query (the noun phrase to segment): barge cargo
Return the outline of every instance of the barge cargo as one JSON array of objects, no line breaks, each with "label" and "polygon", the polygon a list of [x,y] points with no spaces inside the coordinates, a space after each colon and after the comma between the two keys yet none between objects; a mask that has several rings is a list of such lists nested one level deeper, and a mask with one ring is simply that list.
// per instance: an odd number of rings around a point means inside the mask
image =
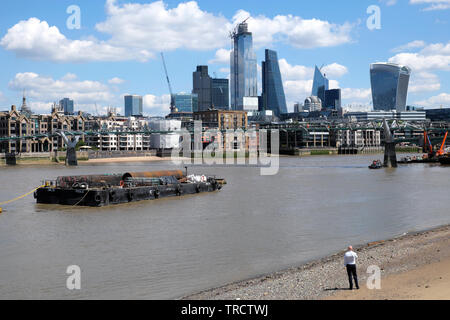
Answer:
[{"label": "barge cargo", "polygon": [[221,190],[224,184],[226,184],[225,180],[214,177],[198,176],[193,175],[189,176],[185,175],[182,171],[162,171],[154,172],[126,173],[122,175],[96,175],[59,177],[54,181],[49,180],[44,182],[44,187],[37,190],[34,195],[38,204],[51,204],[98,207],[141,201],[148,200],[153,200],[170,197],[178,197],[208,192],[215,192]]}]

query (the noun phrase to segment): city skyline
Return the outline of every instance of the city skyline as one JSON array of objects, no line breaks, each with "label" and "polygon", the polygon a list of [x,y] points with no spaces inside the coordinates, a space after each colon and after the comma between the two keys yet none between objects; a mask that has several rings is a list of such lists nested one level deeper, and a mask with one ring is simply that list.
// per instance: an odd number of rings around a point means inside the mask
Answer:
[{"label": "city skyline", "polygon": [[[129,1],[80,1],[81,17],[81,29],[67,29],[66,22],[70,16],[65,10],[73,3],[59,0],[49,11],[44,0],[38,4],[21,1],[4,4],[6,15],[0,23],[0,57],[5,71],[0,76],[0,104],[4,110],[12,104],[19,105],[25,88],[28,104],[32,111],[49,113],[52,103],[67,97],[75,101],[75,109],[95,113],[95,103],[103,114],[108,106],[122,108],[125,94],[138,94],[144,96],[144,115],[163,115],[169,112],[170,99],[158,51],[164,51],[175,92],[191,92],[192,72],[196,65],[210,65],[211,73],[216,72],[219,78],[227,78],[229,74],[230,41],[228,34],[236,24],[250,16],[248,23],[254,38],[258,66],[263,59],[266,48],[277,51],[289,111],[293,111],[293,104],[306,98],[311,91],[314,65],[324,65],[324,71],[330,80],[330,88],[342,88],[343,107],[350,105],[370,106],[371,98],[369,67],[371,63],[386,61],[406,65],[413,70],[407,104],[429,107],[450,106],[449,71],[450,58],[448,37],[445,32],[447,9],[432,9],[432,5],[416,4],[411,1],[356,1],[350,4],[325,1],[321,4],[284,2],[283,6],[263,3],[256,7],[250,2],[230,1],[226,6],[205,1],[191,2],[167,1]],[[368,7],[373,4],[381,8],[381,29],[369,30],[366,25]],[[143,33],[127,34],[134,24],[130,17],[139,12],[137,20],[148,21],[152,14],[160,19],[160,27],[149,22]],[[162,31],[165,37],[148,41],[156,31]],[[261,71],[258,67],[258,94],[262,93]],[[202,23],[190,18],[195,13],[202,17]],[[184,28],[172,28],[175,21]],[[395,20],[402,11],[403,21]],[[119,20],[125,23],[117,29]],[[415,21],[406,26],[404,21]]]}]

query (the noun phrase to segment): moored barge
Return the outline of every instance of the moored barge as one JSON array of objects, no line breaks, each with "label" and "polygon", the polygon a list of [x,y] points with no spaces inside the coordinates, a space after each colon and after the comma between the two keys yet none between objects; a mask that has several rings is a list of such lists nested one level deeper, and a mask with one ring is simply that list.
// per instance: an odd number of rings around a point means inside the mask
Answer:
[{"label": "moored barge", "polygon": [[99,207],[148,200],[153,200],[170,197],[177,197],[194,194],[219,191],[226,183],[224,179],[219,179],[215,177],[199,176],[192,175],[188,176],[181,171],[161,171],[157,172],[145,172],[105,175],[68,176],[62,177],[58,177],[55,181],[50,180],[44,181],[44,187],[37,190],[34,195],[38,204],[56,204],[63,205]]}]

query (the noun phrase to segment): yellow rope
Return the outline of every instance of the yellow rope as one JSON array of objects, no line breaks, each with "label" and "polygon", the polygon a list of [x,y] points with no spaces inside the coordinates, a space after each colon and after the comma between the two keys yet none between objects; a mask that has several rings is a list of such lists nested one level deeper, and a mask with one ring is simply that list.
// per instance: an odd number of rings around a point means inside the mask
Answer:
[{"label": "yellow rope", "polygon": [[21,199],[31,194],[37,190],[41,188],[45,187],[45,185],[41,185],[43,186],[40,186],[29,192],[23,195],[8,201],[2,202],[0,204],[1,205],[7,204]]}]

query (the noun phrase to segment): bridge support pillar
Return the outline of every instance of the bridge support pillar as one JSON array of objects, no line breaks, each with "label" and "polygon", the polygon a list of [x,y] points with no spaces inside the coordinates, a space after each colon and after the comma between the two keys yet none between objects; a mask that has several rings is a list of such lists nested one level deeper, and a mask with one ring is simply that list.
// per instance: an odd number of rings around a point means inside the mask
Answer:
[{"label": "bridge support pillar", "polygon": [[14,165],[18,164],[16,162],[16,154],[14,153],[6,153],[5,155],[5,159],[6,165]]},{"label": "bridge support pillar", "polygon": [[385,144],[384,163],[384,167],[391,168],[395,168],[399,165],[397,165],[396,146],[395,142],[389,142]]},{"label": "bridge support pillar", "polygon": [[70,146],[68,145],[67,144],[66,161],[66,165],[69,166],[78,166],[78,164],[76,150],[75,146],[68,147]]},{"label": "bridge support pillar", "polygon": [[385,118],[383,121],[384,130],[385,142],[384,166],[384,167],[391,168],[396,168],[397,166],[396,148],[396,144],[393,137],[389,126],[386,120]]}]

